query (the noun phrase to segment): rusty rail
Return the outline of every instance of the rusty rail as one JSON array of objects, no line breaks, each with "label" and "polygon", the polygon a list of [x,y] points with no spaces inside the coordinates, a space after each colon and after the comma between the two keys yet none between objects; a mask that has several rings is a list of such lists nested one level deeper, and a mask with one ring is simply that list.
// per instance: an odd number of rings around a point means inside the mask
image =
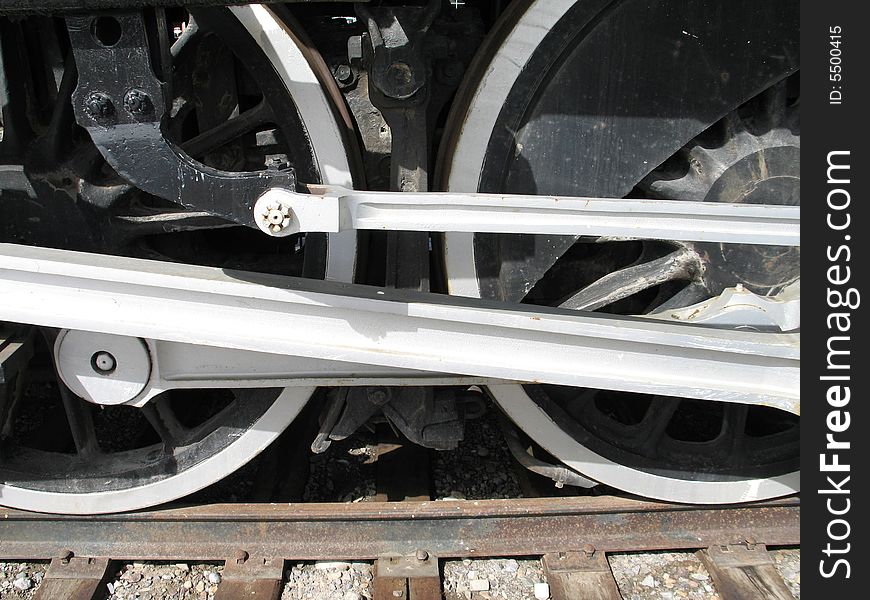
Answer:
[{"label": "rusty rail", "polygon": [[769,545],[799,545],[799,502],[797,498],[747,505],[709,507],[678,505],[615,497],[570,497],[469,501],[379,502],[349,504],[226,504],[173,508],[133,513],[92,516],[47,515],[13,510],[0,511],[0,559],[45,559],[66,555],[129,560],[224,560],[242,551],[253,557],[311,560],[337,559],[370,560],[389,555],[412,555],[420,549],[442,558],[453,557],[538,555],[580,549],[588,544],[603,552],[702,548],[743,543],[748,539]]}]

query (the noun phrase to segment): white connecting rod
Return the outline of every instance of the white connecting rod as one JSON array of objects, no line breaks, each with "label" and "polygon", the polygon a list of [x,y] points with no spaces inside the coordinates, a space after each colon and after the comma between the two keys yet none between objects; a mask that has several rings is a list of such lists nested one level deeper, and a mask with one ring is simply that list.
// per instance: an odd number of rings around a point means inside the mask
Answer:
[{"label": "white connecting rod", "polygon": [[307,280],[50,249],[0,244],[0,320],[52,327],[284,355],[525,382],[555,384],[767,405],[799,414],[799,334],[725,330],[651,320],[541,308],[533,310],[496,303],[426,294],[400,293],[347,284]]},{"label": "white connecting rod", "polygon": [[278,188],[270,189],[255,204],[254,217],[261,230],[273,236],[283,236],[303,232],[334,232],[357,229],[458,232],[550,234],[790,246],[800,246],[800,206],[792,206],[635,199],[586,198],[501,194],[425,192],[415,193],[355,191],[332,187],[312,186],[309,194]]}]

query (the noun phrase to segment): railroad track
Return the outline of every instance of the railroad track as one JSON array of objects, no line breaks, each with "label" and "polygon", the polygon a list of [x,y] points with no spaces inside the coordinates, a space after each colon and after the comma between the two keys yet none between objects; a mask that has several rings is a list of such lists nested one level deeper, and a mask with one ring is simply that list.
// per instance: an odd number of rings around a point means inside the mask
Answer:
[{"label": "railroad track", "polygon": [[799,545],[799,500],[795,498],[745,505],[717,506],[687,506],[617,497],[601,496],[469,501],[430,501],[294,504],[217,504],[98,516],[49,515],[13,510],[4,511],[0,527],[0,559],[51,560],[35,598],[101,598],[114,561],[224,561],[223,579],[216,596],[220,600],[240,598],[280,598],[286,560],[349,560],[374,562],[373,600],[429,600],[441,598],[440,559],[486,557],[541,556],[553,600],[586,598],[621,599],[606,558],[607,553],[660,550],[696,550],[710,572],[722,600],[745,598],[791,598],[765,547]]}]

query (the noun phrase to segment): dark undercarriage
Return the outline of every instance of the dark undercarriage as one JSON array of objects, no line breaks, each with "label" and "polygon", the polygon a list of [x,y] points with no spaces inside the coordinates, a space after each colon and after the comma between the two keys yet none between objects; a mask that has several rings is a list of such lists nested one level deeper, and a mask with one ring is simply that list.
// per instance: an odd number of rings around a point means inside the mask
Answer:
[{"label": "dark undercarriage", "polygon": [[[474,181],[455,181],[462,143],[488,72],[516,25],[537,9],[534,0],[507,2],[269,2],[263,13],[277,38],[262,42],[255,18],[216,0],[0,0],[0,242],[329,280],[342,267],[348,283],[457,295],[458,283],[472,273],[474,294],[488,300],[626,315],[657,316],[710,302],[731,289],[777,299],[799,286],[800,248],[519,234],[473,234],[465,272],[450,271],[451,237],[417,232],[358,232],[351,255],[338,257],[335,239],[323,233],[270,238],[255,227],[254,202],[269,188],[307,189],[341,173],[339,185],[371,190],[484,192],[758,204],[799,205],[800,107],[797,3],[699,0],[577,2],[569,6],[527,53],[483,137],[485,151]],[[609,391],[530,385],[522,392],[580,446],[639,473],[691,482],[775,479],[797,471],[799,417],[770,408]],[[33,411],[66,413],[70,423],[52,424],[50,444],[34,443],[26,403],[10,369],[0,380],[0,479],[39,490],[94,491],[107,473],[116,479],[107,487],[116,490],[175,475],[226,447],[215,432],[248,430],[266,412],[279,391],[220,394],[168,392],[143,416],[123,416],[140,429],[134,442],[118,450],[80,422],[92,418],[95,406],[71,395],[62,382],[30,404]],[[312,448],[319,452],[374,422],[385,423],[414,443],[441,450],[454,448],[465,435],[465,423],[481,406],[480,390],[417,387],[336,387],[317,395],[323,406]],[[17,371],[51,371],[54,330],[29,330],[32,358]],[[309,96],[285,73],[276,41],[291,41],[318,96]],[[564,459],[523,438],[546,466]],[[201,416],[182,415],[185,398],[209,406]],[[311,98],[322,99],[328,110],[312,123]],[[324,137],[342,155],[325,157]],[[43,467],[22,473],[25,459]]]}]

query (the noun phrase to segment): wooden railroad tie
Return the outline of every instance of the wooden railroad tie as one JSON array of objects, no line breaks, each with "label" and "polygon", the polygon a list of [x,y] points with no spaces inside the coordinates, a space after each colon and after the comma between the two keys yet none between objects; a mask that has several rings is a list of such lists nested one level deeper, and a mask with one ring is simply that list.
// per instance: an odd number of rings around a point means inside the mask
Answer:
[{"label": "wooden railroad tie", "polygon": [[794,597],[774,566],[772,558],[764,545],[754,543],[750,540],[744,545],[715,546],[699,552],[699,556],[711,575],[716,589],[723,600],[753,599],[758,600],[794,600]]},{"label": "wooden railroad tie", "polygon": [[283,587],[285,561],[281,559],[263,559],[249,558],[246,552],[238,552],[236,557],[225,562],[221,582],[215,595],[215,600],[277,600],[281,595]]},{"label": "wooden railroad tie", "polygon": [[52,559],[43,579],[34,596],[34,600],[56,600],[62,598],[68,600],[90,600],[97,597],[101,597],[105,591],[104,587],[111,577],[110,563],[109,559],[82,558],[69,556]]}]

